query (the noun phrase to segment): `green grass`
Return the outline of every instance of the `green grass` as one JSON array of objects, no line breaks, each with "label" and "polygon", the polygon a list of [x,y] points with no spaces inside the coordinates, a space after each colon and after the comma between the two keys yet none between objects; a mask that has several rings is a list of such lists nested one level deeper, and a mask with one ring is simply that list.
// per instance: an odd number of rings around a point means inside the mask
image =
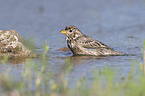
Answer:
[{"label": "green grass", "polygon": [[[140,70],[135,70],[137,69],[133,67],[127,75],[127,76],[122,77],[121,78],[119,73],[114,70],[105,67],[103,71],[94,69],[92,72],[92,76],[91,83],[87,84],[88,80],[85,76],[78,80],[75,86],[70,88],[69,83],[71,83],[67,78],[69,74],[73,71],[73,67],[70,63],[70,61],[69,57],[65,59],[67,60],[66,61],[64,65],[63,71],[56,75],[56,74],[52,72],[48,72],[48,70],[46,67],[46,56],[48,49],[49,51],[49,45],[48,47],[47,42],[45,42],[43,48],[42,61],[42,65],[38,64],[37,62],[33,62],[31,59],[27,59],[26,62],[25,66],[25,70],[23,70],[22,69],[20,78],[14,78],[14,77],[11,73],[11,67],[7,67],[7,60],[8,62],[7,56],[5,56],[3,61],[3,65],[6,66],[5,70],[0,73],[0,96],[145,96],[145,69],[144,65],[145,61],[145,52],[144,55],[144,62],[140,63]],[[145,48],[145,40],[144,42],[144,50]],[[55,78],[52,77],[57,77],[57,81]]]}]

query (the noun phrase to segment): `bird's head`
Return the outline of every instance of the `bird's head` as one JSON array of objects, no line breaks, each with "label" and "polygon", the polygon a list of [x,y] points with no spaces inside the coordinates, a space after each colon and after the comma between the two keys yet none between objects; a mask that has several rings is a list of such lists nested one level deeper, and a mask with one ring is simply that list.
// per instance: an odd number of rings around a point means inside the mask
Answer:
[{"label": "bird's head", "polygon": [[73,40],[79,38],[81,36],[83,36],[82,32],[80,32],[80,31],[77,27],[73,26],[69,26],[67,27],[66,25],[65,29],[64,29],[59,32],[66,35],[66,40],[70,39]]}]

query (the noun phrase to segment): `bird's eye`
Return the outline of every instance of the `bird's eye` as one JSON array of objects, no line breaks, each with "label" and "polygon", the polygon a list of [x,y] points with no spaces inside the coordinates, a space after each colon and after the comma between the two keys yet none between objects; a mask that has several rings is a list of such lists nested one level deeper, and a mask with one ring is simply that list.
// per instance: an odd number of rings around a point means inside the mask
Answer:
[{"label": "bird's eye", "polygon": [[69,31],[72,32],[72,30]]}]

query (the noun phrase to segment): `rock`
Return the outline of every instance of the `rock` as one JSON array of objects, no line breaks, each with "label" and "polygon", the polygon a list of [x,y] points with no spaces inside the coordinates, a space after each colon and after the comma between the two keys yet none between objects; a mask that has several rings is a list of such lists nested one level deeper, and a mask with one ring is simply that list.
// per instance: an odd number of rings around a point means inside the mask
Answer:
[{"label": "rock", "polygon": [[64,48],[61,48],[55,51],[65,51],[66,52],[71,50],[67,47],[62,47]]},{"label": "rock", "polygon": [[0,30],[0,57],[2,57],[7,54],[9,58],[18,57],[37,57],[37,55],[23,45],[24,41],[24,38],[19,35],[15,30]]}]

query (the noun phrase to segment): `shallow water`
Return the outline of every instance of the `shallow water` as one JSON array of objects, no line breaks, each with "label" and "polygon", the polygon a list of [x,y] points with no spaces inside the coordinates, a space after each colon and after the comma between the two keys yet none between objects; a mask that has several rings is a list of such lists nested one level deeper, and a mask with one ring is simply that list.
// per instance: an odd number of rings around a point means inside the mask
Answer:
[{"label": "shallow water", "polygon": [[[121,74],[127,74],[132,66],[131,59],[135,59],[138,63],[136,63],[136,67],[139,68],[139,61],[142,62],[142,55],[141,50],[143,47],[143,42],[145,38],[145,1],[143,0],[91,0],[93,1],[87,0],[28,0],[0,0],[0,30],[8,30],[13,29],[17,31],[20,35],[26,39],[32,36],[36,42],[36,46],[41,49],[36,50],[38,54],[42,53],[43,44],[42,41],[47,41],[50,47],[49,51],[47,55],[47,61],[51,66],[51,70],[58,73],[63,70],[62,68],[64,65],[66,58],[70,58],[70,64],[72,64],[74,69],[73,73],[69,76],[74,79],[69,81],[74,81],[83,76],[87,76],[88,80],[90,78],[92,70],[97,69],[95,70],[102,69],[108,67],[112,68],[116,70]],[[65,36],[58,32],[63,29],[66,25],[74,25],[78,27],[83,33],[95,39],[100,41],[114,49],[115,50],[129,55],[125,56],[112,56],[104,58],[89,57],[83,56],[72,56],[71,52],[61,52],[55,51],[60,48],[66,47]],[[15,62],[15,60],[12,60],[6,64],[15,70],[13,70],[12,74],[19,74],[21,70],[25,69],[25,61],[17,60],[20,62]],[[41,58],[36,58],[33,62],[41,62]],[[5,66],[4,68],[3,65],[0,65],[0,70],[5,70]],[[19,77],[19,75],[16,76]]]}]

